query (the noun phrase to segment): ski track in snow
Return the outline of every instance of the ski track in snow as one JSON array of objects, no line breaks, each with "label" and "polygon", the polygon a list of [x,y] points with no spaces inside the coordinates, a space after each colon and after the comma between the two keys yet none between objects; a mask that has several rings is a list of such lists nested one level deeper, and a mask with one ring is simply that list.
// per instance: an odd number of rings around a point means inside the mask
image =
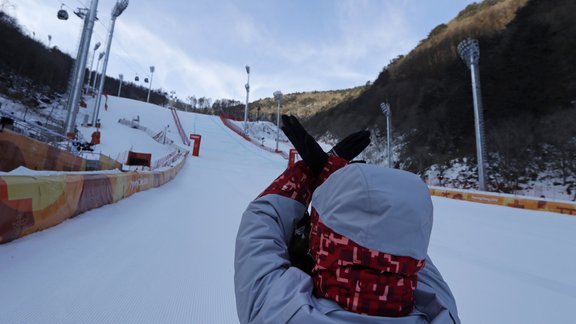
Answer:
[{"label": "ski track in snow", "polygon": [[[278,155],[267,152],[244,140],[222,124],[218,117],[179,112],[185,131],[202,135],[200,157],[190,157],[176,178],[164,186],[139,193],[117,203],[86,212],[59,225],[0,246],[0,323],[237,323],[233,282],[233,265],[235,236],[244,209],[286,166],[287,161]],[[576,217],[473,203],[434,197],[435,220],[429,253],[455,294],[462,323],[569,323],[572,319],[571,309],[576,303],[576,262],[573,257],[576,246]],[[177,143],[181,143],[169,110],[144,103],[110,97],[108,111],[102,111],[102,150],[113,156],[132,147],[138,151],[153,151],[153,160],[170,151],[150,140],[149,136],[117,123],[118,119],[139,116],[142,125],[159,132],[170,124],[168,135]],[[89,139],[91,129],[81,129]]]}]

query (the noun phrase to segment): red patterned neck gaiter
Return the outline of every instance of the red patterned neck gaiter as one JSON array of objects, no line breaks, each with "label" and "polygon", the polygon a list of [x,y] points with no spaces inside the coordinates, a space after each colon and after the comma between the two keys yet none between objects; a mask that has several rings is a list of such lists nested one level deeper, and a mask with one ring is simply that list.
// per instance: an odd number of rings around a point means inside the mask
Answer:
[{"label": "red patterned neck gaiter", "polygon": [[315,266],[312,271],[315,297],[331,299],[339,304],[343,309],[357,313],[375,316],[400,317],[410,314],[414,307],[414,293],[417,283],[417,273],[425,265],[425,260],[418,260],[405,256],[397,256],[369,249],[361,246],[344,236],[337,234],[321,222],[316,211],[312,208],[310,242],[310,250],[315,262]]}]

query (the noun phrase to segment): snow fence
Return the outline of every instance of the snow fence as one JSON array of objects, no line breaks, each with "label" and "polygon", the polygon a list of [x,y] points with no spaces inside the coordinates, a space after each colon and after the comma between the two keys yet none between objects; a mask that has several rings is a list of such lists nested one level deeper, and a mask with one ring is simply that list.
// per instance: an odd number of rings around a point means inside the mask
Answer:
[{"label": "snow fence", "polygon": [[483,192],[482,193],[470,191],[456,190],[438,187],[430,187],[430,191],[432,195],[442,197],[454,199],[463,200],[480,203],[498,205],[510,207],[527,209],[531,210],[553,212],[568,215],[576,216],[576,203],[549,200],[502,194]]},{"label": "snow fence", "polygon": [[35,232],[51,227],[86,211],[116,202],[137,192],[160,186],[173,179],[182,167],[188,154],[183,154],[181,159],[172,167],[150,172],[136,172],[105,174],[64,174],[52,176],[0,176],[0,244],[5,243]]}]

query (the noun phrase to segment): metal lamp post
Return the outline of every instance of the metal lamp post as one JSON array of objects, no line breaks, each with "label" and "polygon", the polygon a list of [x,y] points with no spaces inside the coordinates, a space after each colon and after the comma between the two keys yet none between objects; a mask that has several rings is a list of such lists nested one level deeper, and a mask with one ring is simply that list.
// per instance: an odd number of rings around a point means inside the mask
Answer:
[{"label": "metal lamp post", "polygon": [[[93,73],[93,68],[96,52],[101,45],[101,43],[99,42],[97,42],[94,47],[89,72],[88,87],[90,87]],[[98,68],[97,66],[96,71]]]},{"label": "metal lamp post", "polygon": [[118,0],[113,9],[112,10],[111,17],[112,15],[110,28],[107,41],[107,47],[104,61],[101,74],[102,76],[99,84],[99,88],[94,108],[95,112],[92,124],[95,125],[98,118],[103,88],[104,87],[107,65],[109,57],[116,19],[120,16],[127,7],[129,3],[129,0]]},{"label": "metal lamp post", "polygon": [[245,67],[246,68],[247,76],[247,83],[245,84],[246,92],[246,100],[244,118],[244,133],[247,134],[248,132],[248,125],[247,121],[248,117],[249,97],[249,93],[250,85],[249,87],[250,75],[250,68],[247,64]]},{"label": "metal lamp post", "polygon": [[98,70],[100,63],[100,62],[105,55],[105,52],[101,52],[99,55],[96,67],[96,69],[94,72],[94,79],[91,86],[93,94],[95,91],[96,85],[98,78]]},{"label": "metal lamp post", "polygon": [[458,44],[458,52],[461,58],[465,63],[471,72],[475,121],[476,143],[478,166],[479,190],[485,191],[486,187],[486,181],[485,166],[486,160],[485,156],[484,127],[479,72],[479,64],[478,66],[480,52],[478,42],[476,39],[467,38]]},{"label": "metal lamp post", "polygon": [[[78,112],[81,95],[82,86],[84,82],[84,76],[88,53],[94,25],[96,18],[96,13],[98,4],[98,0],[91,0],[90,9],[79,9],[76,14],[80,17],[84,19],[84,25],[76,59],[75,62],[69,90],[68,93],[68,99],[66,107],[67,111],[67,115],[64,130],[64,134],[72,132],[75,128],[75,124],[76,116]],[[61,9],[58,13],[58,19],[65,20],[69,17],[65,10]]]},{"label": "metal lamp post", "polygon": [[151,89],[152,86],[153,74],[155,70],[155,68],[154,66],[150,66],[150,72],[151,74],[149,88],[147,98],[147,102],[149,102]]},{"label": "metal lamp post", "polygon": [[388,167],[392,169],[392,157],[391,144],[392,140],[391,123],[391,111],[390,104],[386,102],[382,102],[384,103],[381,103],[380,107],[383,113],[386,117],[387,123],[387,147],[388,163]]},{"label": "metal lamp post", "polygon": [[123,74],[119,74],[119,84],[118,95],[116,96],[120,97],[121,91],[123,79],[123,76],[124,78]]},{"label": "metal lamp post", "polygon": [[279,133],[280,129],[279,125],[280,121],[280,108],[282,99],[282,95],[283,96],[281,91],[275,91],[273,94],[275,100],[277,104],[277,126],[276,147],[276,151],[278,151],[279,139]]}]

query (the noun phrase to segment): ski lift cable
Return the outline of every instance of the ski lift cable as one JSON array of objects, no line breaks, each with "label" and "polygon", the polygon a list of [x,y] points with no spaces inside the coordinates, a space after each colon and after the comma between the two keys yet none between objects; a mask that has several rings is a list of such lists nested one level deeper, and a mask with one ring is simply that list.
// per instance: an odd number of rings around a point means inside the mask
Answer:
[{"label": "ski lift cable", "polygon": [[[87,5],[80,0],[76,0],[76,2],[77,2],[82,6],[79,8],[89,8],[90,6],[91,5]],[[74,10],[74,9],[64,3],[61,3],[64,5],[70,9],[70,10]],[[56,0],[59,2],[61,2],[61,0]],[[77,7],[76,9],[78,9]]]},{"label": "ski lift cable", "polygon": [[[135,74],[147,74],[141,72],[148,70],[136,62],[136,64],[138,68],[134,68],[133,64],[134,62],[129,61],[125,60],[122,56],[118,56],[123,63],[128,66],[129,69]],[[123,53],[128,55],[129,57],[129,52],[127,51],[119,38],[117,40],[115,37],[114,42],[114,46],[117,46]],[[97,21],[103,26],[106,31],[109,27],[100,19]],[[104,38],[98,33],[100,37],[98,38]]]},{"label": "ski lift cable", "polygon": [[[124,66],[125,66],[134,74],[141,74],[141,72],[137,72],[144,70],[140,65],[140,68],[134,68],[133,63],[126,60],[121,56],[117,57],[122,61]],[[94,29],[93,32],[93,39],[92,44],[96,41],[98,41],[105,45],[107,37],[102,34],[100,29]],[[122,44],[119,39],[115,39],[114,41],[114,45],[118,47],[125,53],[126,53],[126,51],[122,45]],[[100,19],[98,20],[102,25],[104,27],[106,31],[108,27],[104,24],[102,23]]]},{"label": "ski lift cable", "polygon": [[77,0],[75,1],[82,5],[82,8],[89,8],[90,6],[85,4],[81,1],[79,0]]},{"label": "ski lift cable", "polygon": [[[139,82],[139,74],[146,74],[137,71],[146,71],[141,65],[137,64],[138,68],[135,69],[132,63],[134,62],[129,62],[121,56],[117,57],[125,64],[123,65],[127,67],[136,75],[135,82]],[[58,0],[58,2],[60,5],[60,9],[58,12],[58,18],[61,19],[67,20],[69,15],[65,8],[73,12],[76,10],[72,8],[67,4]],[[97,28],[93,30],[93,44],[95,41],[99,41],[104,44],[106,38],[102,35],[100,30]],[[120,40],[116,40],[117,45],[125,54],[129,54],[124,48]],[[107,31],[109,27],[100,19],[95,20],[100,23],[104,28]],[[83,7],[81,8],[86,8],[85,4],[79,0],[75,0]],[[144,82],[147,82],[147,78],[146,78]]]},{"label": "ski lift cable", "polygon": [[[61,1],[62,0],[56,0],[54,1],[58,3],[62,6],[60,8],[66,7],[67,9],[72,11],[73,13],[77,8],[73,8],[66,3]],[[82,6],[79,8],[89,8],[89,5],[87,5],[80,1],[81,0],[75,0]]]},{"label": "ski lift cable", "polygon": [[[146,75],[147,69],[136,62],[137,68],[135,68],[132,61],[128,61],[121,56],[117,57],[122,61],[124,65],[128,67],[134,75]],[[107,36],[103,35],[99,29],[94,29],[93,36],[97,36],[95,40],[105,43],[105,39],[107,39]],[[130,54],[125,48],[120,40],[121,39],[115,39],[115,46],[118,46],[121,51],[125,54]],[[110,27],[101,19],[95,20],[107,31]],[[69,10],[74,11],[75,9],[71,7],[67,4],[58,0],[56,1],[61,4],[61,8],[65,7]],[[83,8],[87,8],[87,5],[80,0],[76,0]]]}]

